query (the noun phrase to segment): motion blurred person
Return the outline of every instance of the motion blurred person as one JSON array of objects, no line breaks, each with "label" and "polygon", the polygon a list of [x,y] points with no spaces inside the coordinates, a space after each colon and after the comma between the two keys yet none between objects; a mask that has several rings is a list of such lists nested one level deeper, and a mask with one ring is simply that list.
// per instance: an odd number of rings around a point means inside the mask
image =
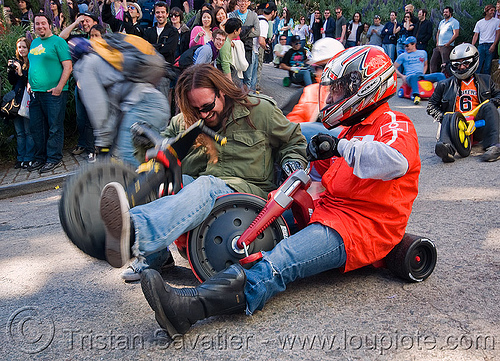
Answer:
[{"label": "motion blurred person", "polygon": [[151,255],[168,253],[166,248],[181,235],[199,225],[210,213],[218,196],[235,192],[251,193],[263,197],[276,188],[273,180],[276,161],[287,175],[306,165],[305,152],[306,142],[300,131],[299,126],[288,121],[271,98],[261,95],[248,95],[229,80],[218,70],[207,64],[189,66],[179,77],[176,90],[181,113],[174,117],[164,133],[168,137],[174,137],[201,118],[207,126],[228,138],[228,146],[221,147],[203,135],[199,140],[203,147],[193,147],[182,162],[184,188],[174,195],[166,196],[147,204],[130,208],[123,187],[117,183],[110,183],[103,190],[101,198],[101,213],[107,230],[106,235],[107,260],[113,267],[120,267],[129,261],[131,253],[137,257],[125,279],[136,280],[150,265],[146,258]]}]

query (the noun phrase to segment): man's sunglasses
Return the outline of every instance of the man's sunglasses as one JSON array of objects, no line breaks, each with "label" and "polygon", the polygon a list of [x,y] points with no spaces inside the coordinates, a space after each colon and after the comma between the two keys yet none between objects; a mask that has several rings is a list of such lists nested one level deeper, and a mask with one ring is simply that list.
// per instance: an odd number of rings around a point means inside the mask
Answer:
[{"label": "man's sunglasses", "polygon": [[198,112],[201,113],[205,113],[209,112],[213,110],[215,106],[217,97],[217,91],[214,95],[214,98],[213,102],[206,104],[201,107],[197,108]]}]

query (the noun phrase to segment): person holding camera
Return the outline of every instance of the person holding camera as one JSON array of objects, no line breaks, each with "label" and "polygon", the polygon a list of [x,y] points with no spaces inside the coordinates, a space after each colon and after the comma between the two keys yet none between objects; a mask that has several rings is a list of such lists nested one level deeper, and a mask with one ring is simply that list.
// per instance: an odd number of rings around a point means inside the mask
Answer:
[{"label": "person holding camera", "polygon": [[[13,85],[13,89],[15,93],[15,100],[16,104],[21,104],[26,87],[28,83],[28,70],[29,66],[28,55],[31,43],[27,38],[21,36],[16,43],[16,54],[15,58],[8,60],[8,80]],[[18,114],[13,120],[16,133],[17,145],[17,159],[14,168],[27,168],[33,160],[34,152],[34,144],[29,125],[29,119]]]},{"label": "person holding camera", "polygon": [[391,59],[394,63],[395,58],[396,48],[398,33],[400,32],[401,28],[397,21],[397,14],[394,10],[390,14],[390,21],[385,24],[382,30],[381,35],[383,36],[382,43],[382,47],[386,53]]}]

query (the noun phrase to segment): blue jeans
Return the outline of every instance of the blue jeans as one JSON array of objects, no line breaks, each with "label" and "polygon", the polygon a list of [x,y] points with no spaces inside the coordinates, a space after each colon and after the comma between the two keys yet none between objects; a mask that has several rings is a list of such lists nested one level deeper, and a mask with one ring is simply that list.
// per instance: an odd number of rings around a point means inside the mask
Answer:
[{"label": "blue jeans", "polygon": [[395,61],[395,57],[396,45],[394,44],[382,44],[382,47],[385,53],[390,57],[393,62]]},{"label": "blue jeans", "polygon": [[[179,237],[186,232],[195,228],[205,220],[213,209],[216,199],[220,196],[235,192],[222,180],[212,176],[202,176],[183,187],[181,191],[174,195],[163,197],[150,203],[132,208],[130,214],[135,230],[135,242],[132,248],[135,256],[141,255],[146,256],[165,249]],[[184,175],[183,179],[190,179]]]},{"label": "blue jeans", "polygon": [[313,136],[319,133],[329,134],[337,138],[342,128],[341,127],[337,127],[329,130],[324,126],[322,122],[303,122],[305,123],[300,123],[301,131],[305,138],[308,143]]},{"label": "blue jeans", "polygon": [[85,107],[80,98],[78,94],[78,88],[76,85],[75,90],[75,97],[76,117],[76,121],[79,134],[77,145],[83,148],[90,153],[95,153],[94,140],[93,129],[91,124]]},{"label": "blue jeans", "polygon": [[414,74],[407,76],[406,80],[409,86],[411,87],[412,91],[412,95],[419,95],[419,92],[418,81],[422,79],[423,80],[427,80],[433,82],[437,82],[445,79],[446,78],[444,74],[442,73],[437,73],[425,74],[419,73],[421,74]]},{"label": "blue jeans", "polygon": [[131,126],[136,122],[147,123],[159,132],[165,128],[170,115],[170,109],[167,100],[163,94],[159,92],[143,92],[142,97],[129,111],[125,112],[119,127],[118,135],[115,146],[113,150],[114,155],[116,155],[121,159],[135,167],[139,166],[141,162],[135,157],[136,152],[130,130]]},{"label": "blue jeans", "polygon": [[254,63],[258,58],[258,54],[255,54],[252,49],[251,62],[246,71],[243,72],[243,79],[242,84],[247,86],[250,90],[251,87],[252,75]]},{"label": "blue jeans", "polygon": [[345,47],[346,49],[352,47],[356,46],[356,41],[346,41],[346,45]]},{"label": "blue jeans", "polygon": [[34,151],[34,144],[29,125],[31,120],[18,115],[13,121],[16,133],[17,149],[17,161],[26,162],[33,161]]},{"label": "blue jeans", "polygon": [[304,83],[304,86],[308,86],[308,85],[312,84],[310,69],[302,69],[297,73],[292,74],[292,81],[299,84]]},{"label": "blue jeans", "polygon": [[491,69],[491,65],[493,57],[494,54],[489,52],[489,49],[493,43],[481,43],[483,44],[479,44],[477,48],[479,53],[479,63],[477,73],[485,74],[490,75]]},{"label": "blue jeans", "polygon": [[285,290],[286,285],[298,279],[312,276],[325,271],[342,267],[346,261],[346,253],[342,238],[335,230],[317,223],[308,226],[299,232],[279,242],[273,250],[263,253],[263,259],[250,269],[245,271],[247,278],[245,293],[247,308],[246,312],[250,315],[256,310],[261,310],[268,299],[274,295]]},{"label": "blue jeans", "polygon": [[248,85],[251,90],[255,90],[256,85],[257,81],[257,76],[258,70],[257,72],[258,66],[259,54],[257,53],[252,52],[252,62],[249,66],[249,69],[247,69],[249,79],[249,83]]},{"label": "blue jeans", "polygon": [[62,160],[62,152],[64,140],[64,119],[68,95],[68,91],[63,91],[59,96],[55,96],[48,92],[32,92],[30,99],[30,129],[33,130],[32,135],[34,143],[34,161],[44,162],[56,163]]}]

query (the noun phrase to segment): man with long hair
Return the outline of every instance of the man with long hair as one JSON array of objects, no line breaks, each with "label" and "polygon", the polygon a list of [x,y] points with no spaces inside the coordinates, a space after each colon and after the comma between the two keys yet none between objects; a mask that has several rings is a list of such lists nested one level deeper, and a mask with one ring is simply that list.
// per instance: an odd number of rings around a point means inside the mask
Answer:
[{"label": "man with long hair", "polygon": [[139,279],[142,271],[148,267],[147,256],[157,257],[159,252],[166,253],[168,246],[184,233],[198,226],[210,213],[217,198],[223,195],[236,192],[250,193],[265,198],[277,186],[273,183],[275,162],[279,163],[287,175],[306,165],[306,141],[300,131],[300,126],[287,120],[271,98],[261,95],[249,95],[236,86],[216,68],[208,64],[199,64],[188,68],[180,75],[176,88],[177,100],[181,113],[172,119],[164,135],[172,138],[201,118],[207,126],[229,139],[226,146],[220,146],[202,134],[182,163],[184,188],[178,193],[129,210],[129,204],[123,187],[117,183],[110,183],[104,189],[101,196],[101,213],[106,229],[106,249],[108,262],[115,267],[122,267],[129,259],[132,252],[136,259],[131,266],[131,273],[127,280]]}]

